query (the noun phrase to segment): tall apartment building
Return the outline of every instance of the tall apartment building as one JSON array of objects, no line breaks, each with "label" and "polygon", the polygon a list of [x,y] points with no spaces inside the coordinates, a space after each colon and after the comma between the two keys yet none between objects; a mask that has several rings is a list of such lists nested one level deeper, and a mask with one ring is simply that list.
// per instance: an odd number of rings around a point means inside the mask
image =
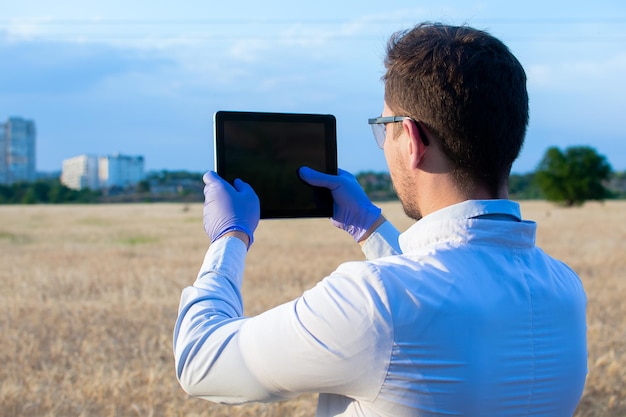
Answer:
[{"label": "tall apartment building", "polygon": [[33,121],[17,117],[10,117],[6,123],[0,125],[0,184],[11,184],[22,181],[34,181],[36,177],[36,132],[35,125]]},{"label": "tall apartment building", "polygon": [[115,154],[108,156],[102,156],[98,157],[86,155],[80,155],[63,161],[63,171],[61,177],[61,182],[68,187],[79,190],[88,187],[92,189],[119,187],[124,188],[129,186],[133,186],[144,179],[144,160],[143,156],[131,156]]},{"label": "tall apartment building", "polygon": [[80,190],[85,188],[89,188],[95,190],[100,188],[100,183],[98,173],[98,157],[90,155],[80,155],[75,157],[64,160],[62,166],[61,183],[70,188],[76,190]]},{"label": "tall apartment building", "polygon": [[115,154],[110,156],[101,156],[99,159],[99,177],[101,187],[105,188],[133,186],[144,179],[144,160],[143,156],[131,156]]}]

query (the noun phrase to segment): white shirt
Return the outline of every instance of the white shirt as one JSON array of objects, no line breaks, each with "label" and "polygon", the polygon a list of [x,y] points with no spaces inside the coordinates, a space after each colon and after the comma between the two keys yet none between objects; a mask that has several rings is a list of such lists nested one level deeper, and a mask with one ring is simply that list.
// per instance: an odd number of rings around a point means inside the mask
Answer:
[{"label": "white shirt", "polygon": [[535,223],[521,220],[518,204],[507,200],[467,201],[425,216],[399,237],[396,229],[386,222],[363,245],[367,261],[345,263],[302,296],[254,317],[242,318],[241,286],[247,247],[237,238],[222,238],[210,246],[195,284],[183,291],[174,337],[176,368],[180,383],[189,394],[217,402],[233,404],[251,401],[268,401],[289,398],[305,392],[320,392],[317,416],[571,416],[581,396],[587,371],[585,296],[579,277],[568,267],[535,247]]}]

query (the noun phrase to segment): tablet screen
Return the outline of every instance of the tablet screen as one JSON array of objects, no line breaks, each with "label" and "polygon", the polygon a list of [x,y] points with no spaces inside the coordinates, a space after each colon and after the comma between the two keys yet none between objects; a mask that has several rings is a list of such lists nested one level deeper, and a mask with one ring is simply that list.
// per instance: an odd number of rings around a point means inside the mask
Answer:
[{"label": "tablet screen", "polygon": [[215,115],[215,164],[217,173],[232,185],[234,179],[239,178],[251,185],[259,197],[261,208],[261,218],[331,217],[333,208],[332,197],[329,190],[307,184],[298,176],[298,169],[303,166],[308,166],[316,170],[337,175],[336,130],[336,121],[333,115],[218,111]]}]

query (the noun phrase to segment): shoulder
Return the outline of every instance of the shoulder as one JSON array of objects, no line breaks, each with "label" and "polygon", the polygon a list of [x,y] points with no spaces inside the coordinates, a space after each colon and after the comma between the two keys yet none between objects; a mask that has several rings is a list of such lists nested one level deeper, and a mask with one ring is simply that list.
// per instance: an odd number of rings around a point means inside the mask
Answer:
[{"label": "shoulder", "polygon": [[369,358],[388,358],[394,337],[393,320],[388,298],[375,266],[365,262],[352,262],[342,265],[312,288],[306,291],[295,302],[295,312],[299,323],[322,344],[332,351],[339,352],[351,352],[352,356],[356,355],[354,349],[361,353],[368,352]]},{"label": "shoulder", "polygon": [[387,327],[390,332],[392,321],[390,302],[386,292],[378,265],[370,262],[361,261],[341,264],[338,268],[312,288],[304,292],[298,301],[296,307],[297,313],[301,318],[306,317],[328,321],[331,326],[336,328],[345,325],[347,331],[357,332],[359,328],[364,330],[371,326]]},{"label": "shoulder", "polygon": [[319,283],[312,291],[333,299],[339,304],[348,304],[362,314],[367,313],[389,321],[393,321],[394,310],[398,308],[397,304],[402,304],[405,298],[420,298],[420,291],[430,292],[433,281],[438,281],[437,274],[433,272],[434,267],[427,262],[418,261],[402,255],[397,255],[377,259],[372,261],[355,261],[343,263],[333,272]]},{"label": "shoulder", "polygon": [[370,304],[374,299],[384,304],[388,304],[382,279],[382,274],[380,266],[375,263],[364,261],[354,261],[344,263],[338,266],[337,269],[319,283],[316,288],[325,292],[331,297],[343,300],[353,304]]}]

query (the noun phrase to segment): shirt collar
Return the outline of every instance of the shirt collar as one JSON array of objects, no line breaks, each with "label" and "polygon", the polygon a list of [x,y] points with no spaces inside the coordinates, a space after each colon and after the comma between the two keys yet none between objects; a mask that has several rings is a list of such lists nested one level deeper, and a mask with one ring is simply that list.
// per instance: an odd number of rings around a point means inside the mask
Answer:
[{"label": "shirt collar", "polygon": [[503,200],[469,200],[443,208],[424,217],[399,236],[399,242],[403,253],[424,246],[442,241],[463,243],[470,240],[485,239],[495,242],[512,246],[520,246],[534,245],[536,225],[534,222],[522,221],[520,208],[517,202],[501,199]]}]

